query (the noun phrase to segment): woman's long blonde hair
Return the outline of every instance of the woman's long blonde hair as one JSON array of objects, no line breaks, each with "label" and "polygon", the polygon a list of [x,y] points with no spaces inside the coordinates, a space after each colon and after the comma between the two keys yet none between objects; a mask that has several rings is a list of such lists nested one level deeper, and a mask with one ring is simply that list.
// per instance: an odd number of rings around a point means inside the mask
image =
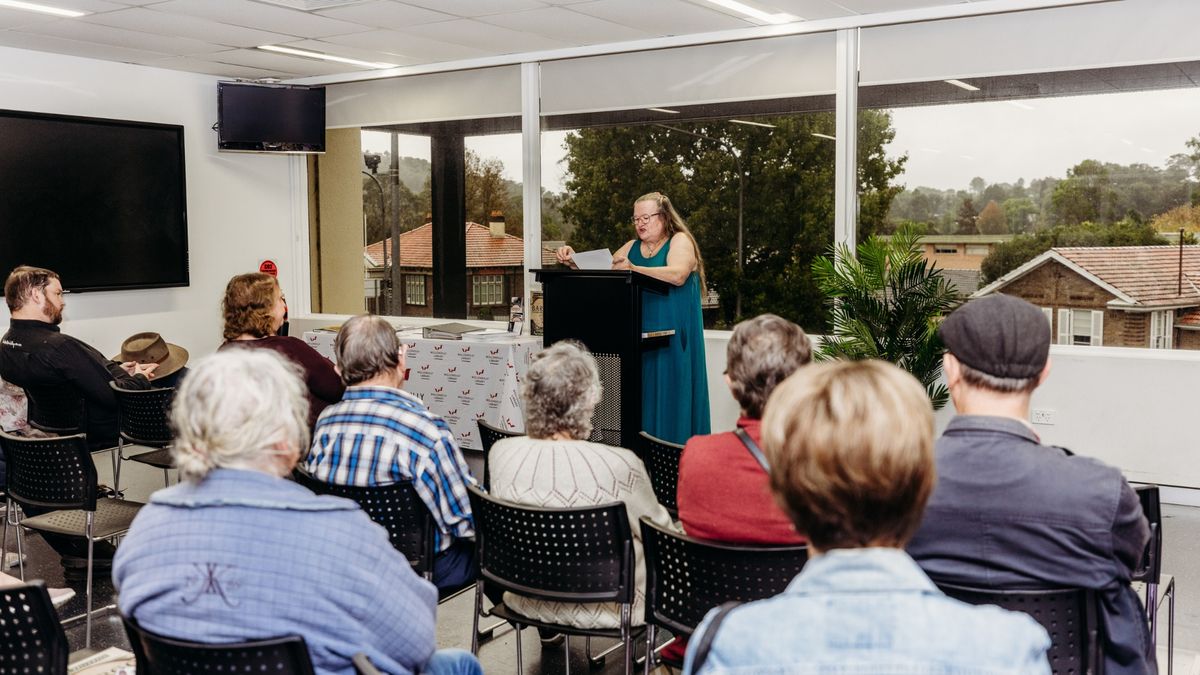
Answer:
[{"label": "woman's long blonde hair", "polygon": [[646,201],[652,201],[656,203],[660,212],[666,216],[666,228],[668,240],[679,232],[684,233],[692,243],[697,261],[697,271],[700,276],[701,287],[700,292],[702,301],[707,292],[706,279],[703,262],[699,246],[682,217],[665,194],[656,191],[643,195],[635,200],[635,204]]}]

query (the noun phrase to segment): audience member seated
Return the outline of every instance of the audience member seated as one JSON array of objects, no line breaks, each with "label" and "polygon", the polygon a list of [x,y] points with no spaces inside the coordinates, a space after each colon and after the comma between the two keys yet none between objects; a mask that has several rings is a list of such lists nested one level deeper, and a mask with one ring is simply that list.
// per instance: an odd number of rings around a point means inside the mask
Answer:
[{"label": "audience member seated", "polygon": [[305,637],[317,674],[352,674],[352,655],[363,651],[382,671],[390,673],[481,673],[474,656],[459,650],[435,652],[436,589],[413,572],[406,559],[391,546],[387,534],[350,500],[316,495],[287,478],[307,444],[305,387],[284,357],[266,350],[227,350],[200,360],[178,389],[170,417],[177,436],[171,450],[182,482],[154,493],[133,524],[116,557],[113,574],[122,613],[153,633],[204,643],[236,642],[296,634]]},{"label": "audience member seated", "polygon": [[470,504],[465,485],[472,480],[469,469],[446,421],[429,411],[420,399],[402,390],[406,369],[404,350],[391,324],[379,316],[359,315],[344,323],[334,342],[338,373],[347,387],[342,400],[326,408],[317,422],[312,445],[304,464],[307,471],[317,479],[333,484],[363,486],[385,485],[411,479],[418,494],[429,509],[437,525],[433,581],[441,591],[450,591],[474,582],[477,575]]},{"label": "audience member seated", "polygon": [[156,365],[130,362],[119,363],[104,358],[99,351],[80,340],[61,333],[60,328],[66,303],[58,274],[50,270],[21,265],[11,272],[5,283],[5,299],[11,313],[10,329],[0,341],[0,376],[9,383],[23,388],[34,396],[39,389],[71,389],[86,402],[87,417],[85,422],[89,443],[94,448],[110,447],[117,444],[117,422],[116,401],[109,382],[131,389],[148,389]]},{"label": "audience member seated", "polygon": [[312,429],[321,411],[327,406],[341,399],[344,387],[333,365],[301,339],[278,334],[286,315],[287,309],[282,291],[275,277],[262,273],[249,273],[233,277],[228,283],[222,305],[224,317],[223,337],[226,341],[219,349],[225,349],[233,346],[270,349],[281,354],[301,368],[305,383],[309,407],[309,429]]},{"label": "audience member seated", "polygon": [[[580,344],[564,340],[534,355],[521,388],[527,435],[497,441],[488,454],[491,494],[517,504],[548,507],[575,507],[624,502],[634,537],[637,587],[632,615],[634,625],[644,624],[645,569],[638,520],[644,515],[660,526],[671,527],[671,518],[663,506],[658,503],[642,461],[631,451],[588,441],[593,410],[601,397],[601,387],[595,358]],[[620,611],[617,603],[572,604],[540,600],[505,593],[504,602],[515,611],[535,619],[583,628],[615,628],[620,626]]]},{"label": "audience member seated", "polygon": [[[59,275],[51,270],[20,265],[8,275],[4,287],[5,301],[11,313],[10,329],[0,340],[0,378],[34,396],[40,391],[71,391],[86,403],[84,426],[90,447],[97,450],[117,445],[118,425],[115,395],[109,385],[110,381],[129,389],[148,389],[157,365],[129,362],[119,363],[105,359],[99,351],[82,341],[61,333],[60,328],[66,303]],[[82,537],[44,533],[43,538],[61,555],[65,579],[80,580],[86,577],[87,544]],[[97,542],[94,547],[95,569],[107,569],[115,548],[107,542]],[[28,505],[24,510],[27,515],[37,515],[45,511]]]},{"label": "audience member seated", "polygon": [[113,360],[119,362],[134,362],[141,365],[155,364],[152,380],[153,388],[166,389],[176,387],[188,371],[186,367],[189,357],[188,351],[182,347],[165,341],[158,332],[141,332],[133,335],[123,341],[120,352]]},{"label": "audience member seated", "polygon": [[923,523],[907,550],[932,577],[951,583],[1004,588],[1079,587],[1100,589],[1105,675],[1155,672],[1155,660],[1143,609],[1130,583],[1150,533],[1137,496],[1117,469],[1057,447],[1044,446],[1029,421],[1031,395],[1050,373],[1050,327],[1041,309],[1018,298],[997,294],[968,302],[950,315],[938,329],[948,351],[944,356],[945,377],[958,415],[947,426],[936,448],[938,481]]},{"label": "audience member seated", "polygon": [[[812,346],[804,331],[795,324],[772,314],[765,314],[737,324],[728,344],[725,380],[742,410],[734,431],[693,437],[686,444],[680,462],[677,495],[680,521],[687,534],[704,539],[751,544],[794,544],[804,542],[771,495],[767,472],[756,457],[755,451],[760,443],[761,414],[768,398],[776,386],[811,359]],[[756,447],[754,451],[747,445],[746,438]]]},{"label": "audience member seated", "polygon": [[1050,673],[1046,652],[1051,642],[1045,631],[1029,616],[992,607],[968,605],[944,596],[902,548],[921,522],[922,510],[934,484],[932,409],[924,389],[912,376],[882,361],[841,361],[808,366],[779,385],[768,401],[762,424],[763,447],[771,468],[771,486],[798,532],[809,539],[810,560],[784,592],[774,598],[710,612],[690,640],[684,673],[820,672],[893,673]]},{"label": "audience member seated", "polygon": [[[8,383],[0,377],[0,430],[11,433],[22,433],[29,429],[27,418],[27,401],[23,389]],[[0,472],[0,484],[4,475]]]}]

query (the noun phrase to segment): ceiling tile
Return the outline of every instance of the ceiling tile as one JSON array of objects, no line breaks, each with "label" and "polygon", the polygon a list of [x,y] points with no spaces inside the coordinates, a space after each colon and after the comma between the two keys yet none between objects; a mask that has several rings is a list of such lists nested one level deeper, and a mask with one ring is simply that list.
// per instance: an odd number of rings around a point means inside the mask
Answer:
[{"label": "ceiling tile", "polygon": [[510,29],[560,38],[576,45],[598,44],[608,42],[616,42],[657,36],[655,33],[624,25],[574,11],[574,6],[570,8],[551,7],[521,12],[516,12],[485,17],[481,21]]},{"label": "ceiling tile", "polygon": [[399,66],[411,65],[423,63],[423,59],[377,50],[365,49],[318,40],[300,40],[286,43],[285,46],[371,62],[390,63]]},{"label": "ceiling tile", "polygon": [[678,35],[750,27],[749,22],[681,0],[660,0],[650,3],[639,0],[596,0],[595,2],[583,3],[569,6],[569,10],[641,30],[651,29],[658,35]]},{"label": "ceiling tile", "polygon": [[138,62],[144,65],[154,67],[213,75],[226,78],[250,79],[277,78],[286,79],[306,75],[298,71],[287,71],[229,64],[197,59],[189,57],[171,57]]},{"label": "ceiling tile", "polygon": [[535,9],[545,7],[545,3],[538,0],[403,0],[404,3],[451,14],[461,17],[470,18],[516,11]]},{"label": "ceiling tile", "polygon": [[954,4],[961,4],[961,0],[835,0],[836,4],[854,13],[861,14],[878,13],[926,7],[939,6]]},{"label": "ceiling tile", "polygon": [[332,36],[324,39],[325,42],[401,55],[410,59],[416,59],[416,63],[430,63],[490,56],[490,52],[461,45],[449,43],[394,31],[381,30],[351,35]]},{"label": "ceiling tile", "polygon": [[390,0],[372,0],[368,2],[320,11],[320,15],[336,19],[354,22],[374,28],[393,29],[402,29],[418,25],[458,18],[457,16]]},{"label": "ceiling tile", "polygon": [[0,45],[10,47],[104,60],[123,62],[133,62],[144,59],[161,58],[170,55],[161,53],[65,39],[47,35],[41,35],[12,31],[2,31],[0,35]]},{"label": "ceiling tile", "polygon": [[215,62],[297,73],[308,76],[337,74],[364,70],[347,64],[339,64],[252,49],[240,49],[205,55],[206,59]]},{"label": "ceiling tile", "polygon": [[399,32],[466,46],[498,54],[555,49],[572,46],[570,43],[537,34],[513,30],[472,19],[457,19],[455,20],[430,24]]},{"label": "ceiling tile", "polygon": [[[8,8],[0,8],[0,29],[14,28],[41,23],[61,21],[73,21],[78,19],[65,18],[43,13],[19,10]],[[110,11],[123,9],[123,6],[97,0],[89,0],[87,1],[80,1],[70,4],[63,2],[56,5],[66,8],[92,12]]]},{"label": "ceiling tile", "polygon": [[226,47],[198,40],[147,33],[76,21],[64,21],[47,24],[41,24],[25,28],[26,32],[63,38],[72,40],[97,43],[176,55],[181,55],[224,51]]},{"label": "ceiling tile", "polygon": [[845,3],[834,0],[760,0],[759,4],[770,10],[787,13],[809,21],[837,18],[851,16],[854,12],[844,7]]},{"label": "ceiling tile", "polygon": [[84,22],[100,24],[112,27],[164,35],[183,37],[211,43],[237,47],[251,47],[294,40],[292,36],[225,24],[207,19],[178,14],[170,14],[152,9],[130,8],[124,10],[88,16],[80,19]]},{"label": "ceiling tile", "polygon": [[355,23],[333,19],[315,14],[246,0],[170,0],[151,7],[155,10],[183,14],[246,27],[305,38],[315,38],[366,31],[368,27]]}]

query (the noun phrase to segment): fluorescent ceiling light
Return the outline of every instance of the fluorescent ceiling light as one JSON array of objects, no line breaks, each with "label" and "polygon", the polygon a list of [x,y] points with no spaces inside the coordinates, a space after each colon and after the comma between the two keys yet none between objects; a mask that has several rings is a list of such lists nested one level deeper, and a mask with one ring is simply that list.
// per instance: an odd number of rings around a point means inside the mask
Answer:
[{"label": "fluorescent ceiling light", "polygon": [[67,9],[18,0],[0,0],[0,7],[37,12],[71,18],[75,18],[87,15],[90,12]]},{"label": "fluorescent ceiling light", "polygon": [[943,80],[947,83],[952,85],[963,89],[969,91],[979,91],[981,88],[956,79],[949,79],[947,80]]},{"label": "fluorescent ceiling light", "polygon": [[680,114],[680,112],[676,110],[655,107],[651,107],[646,110],[657,112],[669,114]]},{"label": "fluorescent ceiling light", "polygon": [[787,13],[769,13],[750,6],[736,0],[707,0],[712,4],[727,8],[755,20],[770,24],[783,24],[801,20],[801,18]]},{"label": "fluorescent ceiling light", "polygon": [[834,136],[820,133],[812,132],[813,136],[836,141],[836,137]]},{"label": "fluorescent ceiling light", "polygon": [[275,45],[259,45],[257,49],[273,52],[281,53],[315,59],[360,66],[377,69],[385,69],[399,67],[395,64],[371,62],[326,54],[318,52]]},{"label": "fluorescent ceiling light", "polygon": [[745,125],[761,127],[770,128],[775,128],[775,125],[766,123],[756,122],[744,120],[732,119],[729,122]]}]

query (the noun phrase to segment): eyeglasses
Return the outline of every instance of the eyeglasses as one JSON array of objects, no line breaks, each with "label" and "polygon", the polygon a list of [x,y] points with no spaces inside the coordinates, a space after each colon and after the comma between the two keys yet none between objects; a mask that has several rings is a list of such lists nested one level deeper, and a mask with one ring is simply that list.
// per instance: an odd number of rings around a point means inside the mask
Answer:
[{"label": "eyeglasses", "polygon": [[662,214],[662,211],[651,214],[647,214],[642,216],[632,216],[631,221],[634,225],[641,224],[645,224],[649,222],[654,217]]}]

